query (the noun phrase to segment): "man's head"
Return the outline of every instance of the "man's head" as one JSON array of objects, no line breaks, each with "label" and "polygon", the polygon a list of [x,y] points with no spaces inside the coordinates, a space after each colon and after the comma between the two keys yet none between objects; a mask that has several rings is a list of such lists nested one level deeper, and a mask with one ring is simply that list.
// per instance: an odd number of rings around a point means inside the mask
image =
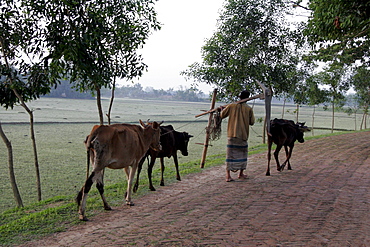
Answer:
[{"label": "man's head", "polygon": [[248,98],[249,98],[250,94],[251,93],[247,90],[245,90],[241,92],[239,96],[241,100]]}]

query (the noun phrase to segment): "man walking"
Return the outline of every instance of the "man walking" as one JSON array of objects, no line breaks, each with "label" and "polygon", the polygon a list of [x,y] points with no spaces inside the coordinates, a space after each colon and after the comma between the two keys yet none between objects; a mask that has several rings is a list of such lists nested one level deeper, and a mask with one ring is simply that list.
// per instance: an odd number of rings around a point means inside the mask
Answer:
[{"label": "man walking", "polygon": [[[226,166],[226,181],[229,182],[234,181],[230,175],[230,171],[236,172],[239,171],[238,179],[244,179],[248,177],[243,173],[247,166],[248,150],[248,146],[249,126],[255,124],[255,119],[253,109],[244,102],[242,103],[234,103],[230,104],[224,108],[221,112],[221,119],[229,117],[227,131],[228,143],[227,143]],[[240,100],[244,99],[249,98],[251,92],[245,90],[240,93]]]}]

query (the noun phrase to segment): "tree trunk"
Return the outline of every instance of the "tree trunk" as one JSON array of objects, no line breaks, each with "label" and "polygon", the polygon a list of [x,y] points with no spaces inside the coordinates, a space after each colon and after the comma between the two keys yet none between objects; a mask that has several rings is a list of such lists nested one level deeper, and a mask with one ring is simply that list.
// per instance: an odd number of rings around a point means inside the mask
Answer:
[{"label": "tree trunk", "polygon": [[1,126],[1,121],[0,124],[0,135],[2,138],[8,150],[8,162],[9,174],[11,185],[12,188],[15,201],[16,201],[17,207],[23,207],[23,203],[18,188],[15,177],[14,171],[13,158],[13,154],[11,142],[9,140],[6,136]]},{"label": "tree trunk", "polygon": [[367,123],[368,111],[369,105],[366,105],[365,110],[364,116],[366,117],[364,117],[365,129],[367,129]]},{"label": "tree trunk", "polygon": [[282,119],[284,119],[285,110],[286,102],[286,98],[284,98],[283,104],[282,115]]},{"label": "tree trunk", "polygon": [[332,103],[332,124],[331,133],[335,132],[334,131],[334,121],[335,111],[334,106],[335,108],[334,100]]},{"label": "tree trunk", "polygon": [[314,104],[313,108],[312,119],[312,130],[311,131],[313,137],[314,135],[314,128],[315,114],[316,107]]},{"label": "tree trunk", "polygon": [[96,85],[97,100],[96,98],[97,102],[97,105],[99,116],[100,125],[103,125],[104,123],[104,119],[102,107],[101,102],[101,92],[99,87],[97,86]]},{"label": "tree trunk", "polygon": [[111,96],[110,102],[108,110],[108,113],[106,115],[108,119],[108,125],[112,124],[111,123],[111,112],[114,99],[115,93],[115,86],[116,80],[114,79],[112,87]]},{"label": "tree trunk", "polygon": [[266,132],[267,124],[266,117],[264,118],[263,127],[262,142],[264,144],[266,144]]},{"label": "tree trunk", "polygon": [[37,150],[36,139],[34,129],[34,122],[33,111],[29,109],[29,108],[25,103],[21,95],[18,94],[17,90],[13,89],[13,91],[20,101],[21,105],[26,111],[29,115],[30,119],[30,131],[33,149],[34,159],[34,163],[36,175],[36,182],[38,198],[38,201],[41,201],[42,199],[41,182],[39,165],[38,160],[38,155]]},{"label": "tree trunk", "polygon": [[300,122],[299,121],[299,104],[296,104],[296,123]]},{"label": "tree trunk", "polygon": [[364,121],[366,113],[365,111],[362,116],[361,125],[360,126],[360,130],[364,129],[363,128]]},{"label": "tree trunk", "polygon": [[31,137],[33,149],[34,157],[34,161],[36,172],[36,176],[37,182],[36,180],[37,185],[38,199],[38,201],[42,201],[41,185],[40,172],[38,160],[38,155],[37,151],[36,140],[35,136],[34,127],[33,112],[31,111],[29,111],[30,119],[30,127]]},{"label": "tree trunk", "polygon": [[368,113],[366,111],[365,116],[365,129],[367,129],[367,121]]}]

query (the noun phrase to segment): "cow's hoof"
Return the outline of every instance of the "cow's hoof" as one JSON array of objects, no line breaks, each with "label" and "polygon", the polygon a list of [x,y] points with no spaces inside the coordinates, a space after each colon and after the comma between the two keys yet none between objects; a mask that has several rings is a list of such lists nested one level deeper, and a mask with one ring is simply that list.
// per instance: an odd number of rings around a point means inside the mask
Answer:
[{"label": "cow's hoof", "polygon": [[87,217],[83,215],[79,215],[79,219],[82,221],[88,221],[88,218]]},{"label": "cow's hoof", "polygon": [[113,209],[109,206],[104,206],[104,209],[108,211],[112,210]]},{"label": "cow's hoof", "polygon": [[153,187],[150,187],[151,192],[152,191],[156,191],[157,190]]},{"label": "cow's hoof", "polygon": [[126,205],[131,206],[129,207],[136,205],[132,202],[126,202]]}]

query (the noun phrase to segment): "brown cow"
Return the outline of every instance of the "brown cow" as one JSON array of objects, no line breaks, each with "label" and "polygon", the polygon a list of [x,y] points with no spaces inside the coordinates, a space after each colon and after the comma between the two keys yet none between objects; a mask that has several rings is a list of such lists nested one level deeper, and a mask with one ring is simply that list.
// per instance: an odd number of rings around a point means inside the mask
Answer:
[{"label": "brown cow", "polygon": [[[278,119],[276,118],[270,122],[270,132],[268,136],[268,164],[266,173],[266,177],[270,175],[270,169],[271,151],[272,143],[276,143],[276,148],[274,152],[274,156],[276,161],[278,171],[282,171],[287,163],[288,165],[288,170],[291,170],[290,160],[292,153],[295,141],[298,140],[298,142],[303,143],[304,141],[304,132],[311,130],[302,123],[295,124],[293,120]],[[280,165],[278,157],[280,151],[283,146],[285,150],[286,156],[286,160]]]},{"label": "brown cow", "polygon": [[85,211],[87,195],[91,188],[92,184],[96,181],[96,185],[104,204],[104,209],[111,210],[106,200],[104,195],[103,172],[106,167],[113,169],[120,169],[124,168],[128,179],[128,183],[126,195],[126,201],[127,205],[133,205],[131,198],[131,193],[132,183],[137,169],[138,163],[146,153],[149,148],[157,150],[161,150],[160,141],[160,124],[156,122],[146,125],[140,120],[141,125],[121,124],[94,126],[90,134],[85,141],[85,145],[87,149],[88,159],[93,165],[93,169],[79,193],[76,199],[79,209],[79,219],[86,221]]}]

